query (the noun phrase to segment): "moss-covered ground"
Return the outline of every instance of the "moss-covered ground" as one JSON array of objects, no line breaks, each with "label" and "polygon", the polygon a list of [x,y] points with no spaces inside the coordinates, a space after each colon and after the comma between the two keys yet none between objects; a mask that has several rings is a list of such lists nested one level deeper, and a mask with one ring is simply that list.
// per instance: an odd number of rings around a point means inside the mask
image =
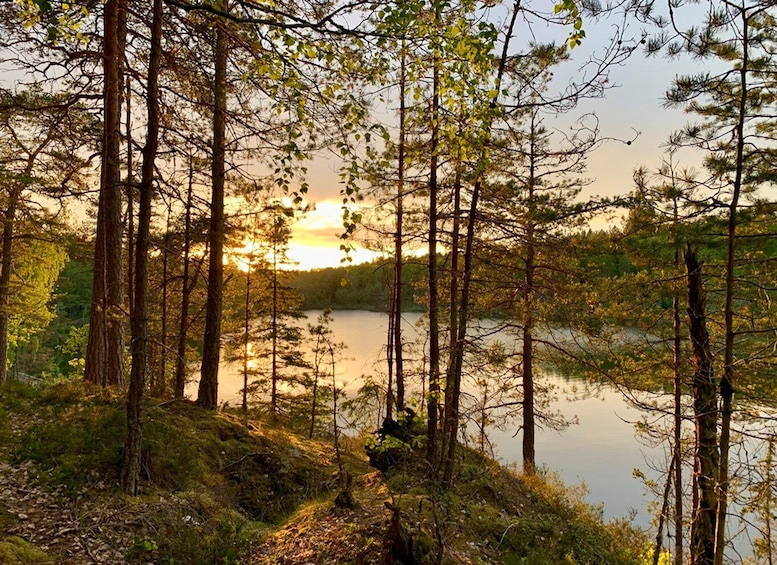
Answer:
[{"label": "moss-covered ground", "polygon": [[252,420],[246,428],[234,414],[205,412],[190,403],[148,400],[144,412],[143,491],[137,498],[121,494],[118,483],[126,424],[122,399],[102,391],[89,394],[78,382],[41,388],[8,382],[0,391],[0,550],[0,564],[44,563],[279,564],[391,564],[395,563],[490,564],[640,564],[645,537],[625,524],[603,524],[600,513],[583,502],[580,493],[547,476],[524,477],[470,451],[463,450],[454,487],[446,490],[429,482],[421,456],[411,453],[385,473],[369,467],[359,439],[343,440],[343,468],[352,479],[350,490],[356,504],[345,507],[334,502],[342,486],[331,441],[309,441],[275,424]]}]

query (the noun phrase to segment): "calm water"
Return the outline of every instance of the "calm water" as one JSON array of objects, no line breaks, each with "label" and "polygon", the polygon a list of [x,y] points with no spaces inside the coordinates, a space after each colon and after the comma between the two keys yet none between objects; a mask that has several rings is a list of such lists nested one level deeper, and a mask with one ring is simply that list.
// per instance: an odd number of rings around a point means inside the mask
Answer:
[{"label": "calm water", "polygon": [[[661,467],[664,463],[663,451],[645,447],[636,439],[633,422],[639,419],[639,412],[627,404],[618,392],[608,388],[599,389],[595,395],[585,393],[583,383],[567,380],[558,375],[542,377],[542,382],[555,386],[554,398],[548,409],[560,413],[565,419],[577,421],[562,431],[537,430],[536,451],[538,463],[558,472],[564,482],[571,485],[585,483],[590,492],[588,499],[592,504],[603,504],[605,518],[625,517],[635,511],[634,524],[648,527],[651,518],[646,511],[653,495],[647,495],[641,481],[633,477],[633,469],[638,468],[652,478],[658,475],[650,470],[646,460],[655,459]],[[385,375],[386,314],[358,311],[335,311],[332,326],[335,340],[346,345],[345,358],[337,362],[337,382],[351,394],[357,390],[364,374]],[[506,464],[521,464],[521,435],[516,420],[503,430],[490,429],[489,434],[494,446],[496,457]],[[225,362],[220,373],[219,397],[221,402],[239,403],[242,384],[242,364]],[[404,331],[406,341],[418,340],[417,350],[421,350],[423,330],[416,327],[420,314],[406,314]],[[320,312],[308,312],[308,320],[313,323]],[[495,337],[513,344],[514,339],[503,335]],[[407,357],[420,359],[420,354],[411,352]],[[196,396],[196,382],[188,393]]]}]

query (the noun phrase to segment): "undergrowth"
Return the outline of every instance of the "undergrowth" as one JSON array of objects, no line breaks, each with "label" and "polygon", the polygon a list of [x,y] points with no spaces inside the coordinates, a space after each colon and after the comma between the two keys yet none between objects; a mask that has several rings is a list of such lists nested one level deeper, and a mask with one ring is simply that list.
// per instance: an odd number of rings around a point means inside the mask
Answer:
[{"label": "undergrowth", "polygon": [[[127,516],[136,514],[144,530],[132,541],[126,557],[129,563],[200,564],[237,563],[261,531],[282,522],[302,504],[332,489],[332,465],[329,449],[301,450],[296,440],[276,430],[255,429],[250,433],[228,414],[215,415],[186,402],[161,403],[149,398],[144,409],[142,458],[143,486],[141,498],[125,500]],[[89,395],[79,383],[64,383],[43,387],[35,387],[11,381],[0,389],[0,438],[11,463],[34,462],[40,484],[67,498],[81,498],[93,491],[109,497],[121,497],[118,486],[126,428],[125,401],[105,393]],[[6,441],[10,438],[9,419],[14,418],[19,429],[13,442]]]},{"label": "undergrowth", "polygon": [[[88,394],[79,382],[37,388],[9,382],[0,391],[0,437],[5,455],[12,462],[32,461],[39,472],[38,481],[66,497],[104,496],[120,501],[125,522],[143,524],[127,535],[125,560],[130,563],[189,564],[239,563],[267,535],[291,522],[299,529],[311,527],[332,504],[337,485],[331,445],[309,441],[277,427],[254,422],[249,432],[236,417],[202,410],[190,403],[147,400],[143,422],[143,487],[141,497],[129,498],[119,494],[118,483],[126,425],[124,400],[103,392]],[[526,478],[470,450],[462,449],[455,485],[450,491],[429,485],[427,468],[420,453],[414,452],[378,478],[388,497],[399,511],[402,529],[412,542],[415,563],[453,563],[545,565],[642,565],[646,539],[625,523],[603,524],[601,512],[584,502],[584,492],[566,487],[550,472]],[[388,517],[385,523],[360,529],[359,544],[384,547]],[[369,475],[363,457],[346,456],[346,465],[353,474]],[[15,539],[5,538],[3,552],[19,545]],[[8,442],[11,420],[17,428],[14,442]],[[363,440],[343,441],[361,449]],[[347,533],[338,543],[349,543]],[[345,552],[354,555],[361,547]]]},{"label": "undergrowth", "polygon": [[531,477],[520,475],[470,450],[464,450],[459,467],[459,475],[452,490],[435,489],[419,483],[417,470],[412,470],[413,462],[408,462],[390,471],[387,480],[407,516],[422,525],[428,544],[444,544],[447,555],[458,554],[477,555],[473,562],[531,565],[601,565],[643,565],[647,541],[643,533],[622,522],[604,524],[601,511],[584,502],[585,489],[566,487],[554,473],[543,472]]}]

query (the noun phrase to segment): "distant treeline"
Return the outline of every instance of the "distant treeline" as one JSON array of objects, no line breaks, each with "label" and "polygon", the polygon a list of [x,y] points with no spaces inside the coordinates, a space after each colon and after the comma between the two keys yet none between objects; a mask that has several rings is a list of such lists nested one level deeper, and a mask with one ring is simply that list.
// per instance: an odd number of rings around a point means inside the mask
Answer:
[{"label": "distant treeline", "polygon": [[[388,311],[390,301],[393,276],[393,265],[390,257],[368,263],[296,272],[292,280],[292,285],[303,297],[302,309],[351,309],[377,311]],[[424,283],[426,279],[426,266],[424,257],[404,264],[402,276],[403,283],[403,296],[402,305],[404,311],[424,311],[426,291]]]}]

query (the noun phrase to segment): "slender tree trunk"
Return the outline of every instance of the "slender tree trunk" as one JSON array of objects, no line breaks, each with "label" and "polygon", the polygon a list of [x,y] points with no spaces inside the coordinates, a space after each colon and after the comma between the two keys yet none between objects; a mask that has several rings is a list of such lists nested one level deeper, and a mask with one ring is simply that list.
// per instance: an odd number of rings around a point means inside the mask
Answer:
[{"label": "slender tree trunk", "polygon": [[[393,349],[393,356],[396,380],[396,403],[397,413],[405,409],[404,391],[404,380],[402,334],[402,305],[403,295],[402,280],[403,252],[402,248],[403,238],[405,161],[406,143],[406,104],[405,100],[407,75],[406,68],[406,46],[402,41],[401,52],[399,86],[400,107],[399,112],[399,125],[396,216],[396,229],[394,239],[394,265],[391,319],[390,327],[391,335],[389,341],[390,345]],[[391,400],[387,397],[387,419],[391,420]],[[391,379],[391,370],[389,370],[389,379]]]},{"label": "slender tree trunk", "polygon": [[742,47],[742,58],[739,70],[740,80],[740,95],[737,124],[735,129],[736,139],[735,175],[731,200],[728,209],[727,238],[727,252],[725,274],[725,301],[724,312],[725,334],[723,375],[720,384],[721,406],[720,461],[718,488],[717,526],[715,545],[715,565],[722,565],[725,551],[729,479],[730,432],[733,409],[734,385],[734,340],[735,336],[733,303],[735,279],[736,237],[738,214],[738,203],[741,191],[744,168],[744,127],[747,111],[749,59],[749,19],[745,8],[740,8],[742,20],[742,36],[740,40]]},{"label": "slender tree trunk", "polygon": [[675,537],[674,558],[674,565],[683,565],[684,549],[683,542],[684,538],[683,495],[682,460],[682,410],[681,335],[679,297],[676,293],[673,299],[674,334],[674,391],[674,442],[673,449],[674,471],[674,533]]},{"label": "slender tree trunk", "polygon": [[223,286],[223,257],[225,234],[224,199],[225,173],[225,133],[227,86],[226,76],[228,49],[227,33],[225,29],[225,23],[220,18],[216,23],[214,91],[213,126],[211,216],[209,228],[209,260],[205,334],[203,345],[203,357],[197,402],[199,406],[212,410],[217,409],[218,395],[218,376],[220,357]]},{"label": "slender tree trunk", "polygon": [[249,380],[249,360],[250,328],[251,314],[250,309],[252,262],[249,256],[246,275],[246,285],[244,305],[244,313],[243,374],[242,407],[243,424],[246,428],[248,425],[248,405],[247,400]]},{"label": "slender tree trunk", "polygon": [[271,383],[272,387],[271,394],[271,406],[273,418],[279,414],[278,390],[279,371],[278,358],[278,330],[279,326],[278,321],[279,305],[277,267],[277,254],[276,241],[273,242],[272,295],[272,318],[271,322],[272,340],[271,365]]},{"label": "slender tree trunk", "polygon": [[[683,565],[684,549],[683,545],[684,535],[683,501],[682,452],[682,342],[681,332],[680,291],[676,287],[673,293],[673,361],[674,425],[674,443],[673,448],[674,470],[674,533],[675,537],[674,558],[674,565]],[[675,270],[678,276],[681,271],[680,242],[676,240],[674,260]],[[677,198],[674,202],[674,221],[675,227],[678,220]]]},{"label": "slender tree trunk", "polygon": [[146,377],[149,335],[148,326],[148,258],[155,163],[158,145],[159,121],[159,95],[158,80],[161,56],[162,20],[163,5],[161,0],[154,0],[147,88],[147,112],[148,120],[146,142],[143,153],[142,177],[140,187],[139,214],[136,253],[135,315],[132,319],[132,363],[127,408],[128,433],[125,445],[121,481],[124,492],[133,496],[138,493],[141,465],[142,421],[141,409]]},{"label": "slender tree trunk", "polygon": [[104,386],[124,383],[124,304],[122,270],[122,227],[120,143],[121,139],[120,124],[123,56],[126,19],[126,0],[109,0],[105,3],[103,56],[104,76],[104,120],[101,182],[98,203],[98,214],[94,269],[93,292],[89,339],[86,358],[85,377],[87,381]]},{"label": "slender tree trunk", "polygon": [[767,565],[773,565],[773,538],[771,525],[774,515],[774,480],[773,473],[774,447],[774,437],[767,439],[767,451],[764,463],[764,467],[763,478],[765,483],[762,496],[765,497],[761,512],[761,518],[763,521],[763,539],[765,543],[766,551]]},{"label": "slender tree trunk", "polygon": [[[482,177],[487,159],[487,149],[490,144],[490,132],[482,141],[482,151],[478,161],[478,167],[474,184],[467,223],[466,240],[463,258],[463,268],[459,312],[458,333],[455,344],[451,344],[455,352],[453,359],[454,366],[452,370],[453,379],[460,383],[465,352],[465,343],[468,326],[470,307],[469,297],[474,266],[475,250],[475,236],[479,199],[483,181]],[[521,3],[515,2],[499,63],[495,87],[495,94],[490,103],[489,107],[492,112],[496,111],[499,93],[507,60],[510,41]],[[447,457],[450,462],[455,461],[456,442],[454,440],[448,447],[449,451]],[[458,408],[453,413],[456,429],[458,426]],[[492,125],[490,121],[486,129],[489,133]],[[453,468],[447,471],[452,478]],[[454,402],[459,402],[457,391]]]},{"label": "slender tree trunk", "polygon": [[526,242],[525,273],[523,295],[524,318],[523,323],[522,379],[523,397],[523,429],[522,444],[523,472],[528,475],[533,475],[536,469],[535,446],[536,433],[535,426],[534,377],[533,367],[534,363],[534,306],[535,244],[535,233],[536,229],[535,220],[536,206],[535,199],[536,149],[536,112],[532,117],[532,127],[530,137],[529,176],[527,185],[528,197],[528,221],[526,227]]},{"label": "slender tree trunk", "polygon": [[339,438],[339,428],[337,420],[338,414],[338,405],[337,401],[338,395],[338,391],[336,381],[336,365],[334,345],[329,343],[329,349],[332,374],[332,381],[333,403],[332,407],[333,423],[333,437],[336,459],[338,467],[339,478],[341,483],[341,487],[346,488],[346,478],[341,456]]},{"label": "slender tree trunk", "polygon": [[131,120],[132,116],[131,93],[131,78],[127,76],[125,103],[126,107],[125,122],[127,153],[127,175],[126,190],[127,210],[126,214],[127,218],[127,282],[128,310],[130,319],[132,319],[134,312],[134,262],[135,244],[134,239],[135,235],[134,214],[134,194],[135,190],[134,181],[134,168],[133,157],[134,157]]},{"label": "slender tree trunk", "polygon": [[[186,345],[189,323],[189,308],[193,286],[189,281],[191,238],[191,216],[193,185],[193,159],[190,158],[185,217],[184,240],[184,252],[182,282],[182,294],[176,359],[175,386],[174,394],[175,398],[184,398],[186,379]],[[193,283],[197,278],[193,278]]]},{"label": "slender tree trunk", "polygon": [[394,334],[393,339],[396,382],[396,402],[397,412],[405,409],[405,395],[402,336],[402,313],[403,291],[402,281],[403,261],[403,251],[404,193],[406,126],[405,90],[406,86],[405,53],[403,45],[402,56],[402,65],[400,85],[400,126],[398,156],[398,175],[396,220],[394,278],[394,322],[393,326]]},{"label": "slender tree trunk", "polygon": [[[433,86],[431,119],[432,123],[429,189],[429,230],[428,253],[428,292],[429,340],[429,375],[427,409],[427,457],[430,475],[435,476],[438,466],[438,400],[440,388],[439,301],[437,254],[438,214],[437,204],[438,196],[438,179],[439,123],[439,74],[440,58],[436,47],[433,62]],[[435,14],[435,23],[439,26],[440,8],[438,7]]]},{"label": "slender tree trunk", "polygon": [[662,499],[662,504],[659,516],[659,520],[653,553],[653,557],[652,561],[653,565],[658,565],[662,551],[663,541],[663,531],[664,525],[667,520],[669,505],[670,491],[673,479],[673,474],[675,462],[674,457],[671,457],[670,464],[665,481]]},{"label": "slender tree trunk", "polygon": [[320,365],[321,361],[320,357],[321,343],[321,335],[319,334],[316,338],[316,344],[314,350],[314,378],[312,391],[311,414],[311,418],[309,432],[309,439],[312,439],[314,433],[318,395],[318,385],[320,374]]},{"label": "slender tree trunk", "polygon": [[394,373],[394,362],[393,358],[394,352],[394,327],[395,319],[394,314],[396,306],[395,303],[394,284],[392,280],[392,295],[389,307],[389,317],[387,326],[387,349],[386,353],[387,361],[387,371],[386,406],[386,422],[391,421],[393,417],[394,391],[394,385],[393,381]]},{"label": "slender tree trunk", "polygon": [[713,359],[706,323],[705,301],[701,271],[701,266],[697,259],[695,251],[689,247],[685,252],[688,292],[688,310],[694,369],[693,380],[693,398],[696,442],[694,462],[694,479],[695,503],[691,524],[691,538],[690,549],[692,565],[713,565],[715,556],[716,508],[717,504],[716,485],[718,474],[717,426],[717,400],[713,369]]},{"label": "slender tree trunk", "polygon": [[167,226],[163,242],[162,256],[163,260],[162,279],[162,296],[160,318],[161,323],[160,348],[160,365],[158,369],[157,386],[156,394],[161,398],[165,397],[168,391],[167,372],[167,364],[169,347],[168,340],[168,323],[169,279],[169,256],[171,237],[172,233],[170,229],[171,212],[168,208],[167,222]]},{"label": "slender tree trunk", "polygon": [[535,417],[533,355],[534,351],[533,332],[534,317],[533,312],[533,290],[534,250],[532,246],[527,256],[527,263],[525,299],[525,306],[523,334],[523,366],[522,377],[523,399],[523,428],[522,447],[523,469],[524,474],[533,475],[536,469],[535,448]]},{"label": "slender tree trunk", "polygon": [[12,252],[15,224],[16,211],[21,193],[21,186],[13,188],[9,196],[8,203],[3,215],[2,256],[0,263],[0,385],[7,379],[8,371],[9,347],[10,295],[10,284],[12,269]]},{"label": "slender tree trunk", "polygon": [[452,230],[451,234],[449,304],[449,359],[446,377],[445,402],[443,429],[443,451],[445,459],[443,469],[443,484],[451,486],[453,479],[456,445],[458,433],[460,382],[461,373],[455,371],[458,340],[458,325],[459,261],[460,251],[459,247],[461,204],[461,159],[457,164],[456,176],[454,180],[453,193],[454,202]]},{"label": "slender tree trunk", "polygon": [[479,446],[481,455],[485,455],[485,448],[487,437],[486,429],[488,425],[488,418],[487,409],[489,392],[488,389],[488,381],[484,381],[482,401],[479,412]]}]

